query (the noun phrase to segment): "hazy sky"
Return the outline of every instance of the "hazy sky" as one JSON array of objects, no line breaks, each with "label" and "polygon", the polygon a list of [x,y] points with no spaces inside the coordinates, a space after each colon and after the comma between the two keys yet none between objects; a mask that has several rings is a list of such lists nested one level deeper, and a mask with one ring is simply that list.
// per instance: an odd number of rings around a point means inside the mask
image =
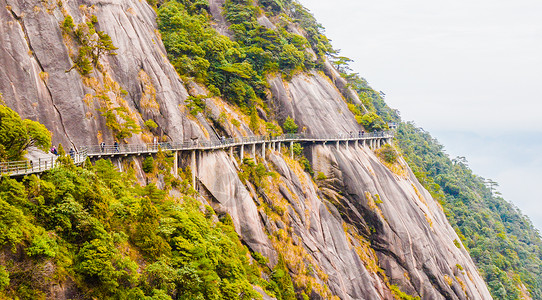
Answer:
[{"label": "hazy sky", "polygon": [[385,91],[388,105],[400,110],[404,120],[411,120],[433,134],[443,144],[451,156],[466,156],[475,173],[487,178],[492,178],[500,183],[500,190],[506,199],[516,204],[542,231],[542,194],[539,189],[542,179],[542,1],[528,0],[505,1],[501,0],[458,0],[454,1],[428,0],[396,1],[384,0],[300,0],[326,28],[326,34],[342,55],[355,60],[351,67],[368,81],[375,89]]}]

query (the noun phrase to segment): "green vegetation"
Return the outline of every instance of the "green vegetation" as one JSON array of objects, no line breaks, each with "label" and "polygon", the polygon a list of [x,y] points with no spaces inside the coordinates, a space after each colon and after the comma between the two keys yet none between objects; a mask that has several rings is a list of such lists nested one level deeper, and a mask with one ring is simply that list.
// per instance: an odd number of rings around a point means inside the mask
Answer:
[{"label": "green vegetation", "polygon": [[29,147],[35,146],[45,151],[51,146],[51,133],[40,123],[27,119],[22,120],[18,114],[7,106],[0,105],[0,161],[14,161],[24,159],[24,155]]},{"label": "green vegetation", "polygon": [[61,27],[65,35],[69,36],[77,43],[78,49],[78,53],[74,60],[75,64],[73,67],[77,69],[81,75],[85,76],[90,74],[95,66],[101,69],[101,66],[99,60],[104,55],[117,55],[114,51],[118,49],[113,44],[110,36],[102,31],[97,31],[95,27],[97,20],[96,16],[92,16],[89,22],[78,24],[76,25],[72,17],[68,15],[61,24]]},{"label": "green vegetation", "polygon": [[117,140],[122,140],[130,137],[135,133],[139,133],[141,130],[135,119],[132,117],[127,109],[123,107],[108,108],[101,108],[100,111],[105,119],[106,121],[106,126],[112,130]]},{"label": "green vegetation", "polygon": [[287,28],[290,17],[283,15],[286,19],[278,25],[276,29],[269,29],[259,24],[257,18],[263,13],[251,0],[226,0],[224,7],[224,16],[231,25],[229,29],[234,34],[234,42],[225,36],[218,34],[210,25],[208,1],[202,0],[167,1],[158,9],[158,22],[163,41],[168,53],[168,57],[180,75],[193,78],[206,85],[213,94],[220,96],[248,111],[255,105],[265,106],[261,100],[265,98],[266,82],[264,78],[268,73],[280,72],[288,78],[298,71],[315,68],[315,58],[307,50],[312,46],[321,58],[331,50],[328,40],[321,33],[321,29],[307,11],[298,4],[290,1],[268,1],[263,5],[269,7],[271,14],[281,14],[281,10],[291,6],[297,9],[288,9],[308,31],[309,40],[300,35],[289,32]]},{"label": "green vegetation", "polygon": [[282,127],[285,133],[297,133],[298,129],[298,126],[293,119],[288,116],[285,121]]},{"label": "green vegetation", "polygon": [[151,130],[154,129],[155,129],[159,126],[153,121],[155,120],[149,119],[144,123],[147,128],[147,129]]},{"label": "green vegetation", "polygon": [[419,297],[414,297],[407,294],[401,291],[397,285],[391,285],[390,287],[392,292],[396,299],[405,300],[418,300],[421,298]]},{"label": "green vegetation", "polygon": [[[271,285],[260,278],[260,270],[266,267],[251,261],[248,249],[240,243],[229,216],[219,216],[220,222],[212,221],[215,214],[209,206],[202,212],[200,203],[188,196],[177,199],[170,198],[152,183],[142,187],[137,184],[132,171],[120,174],[109,161],[101,161],[84,169],[72,165],[54,169],[40,177],[28,176],[21,182],[5,177],[0,180],[0,243],[5,255],[18,257],[14,260],[4,260],[0,268],[0,297],[44,298],[49,291],[47,287],[50,283],[71,281],[73,291],[91,298],[139,299],[261,299],[250,284]],[[49,273],[43,272],[41,266],[46,263],[53,266]]]},{"label": "green vegetation", "polygon": [[242,107],[250,107],[262,94],[265,83],[260,75],[255,71],[244,50],[239,43],[217,33],[209,24],[210,18],[204,8],[208,6],[206,2],[199,2],[202,6],[193,5],[196,3],[191,1],[179,2],[171,1],[162,5],[158,11],[158,23],[164,44],[168,52],[168,57],[180,75],[192,77],[208,86],[209,90]]},{"label": "green vegetation", "polygon": [[[451,159],[443,152],[443,147],[426,132],[416,127],[411,123],[400,123],[397,134],[397,142],[409,164],[417,177],[432,194],[443,205],[448,219],[456,230],[482,274],[492,294],[495,299],[521,299],[521,284],[525,284],[533,299],[542,298],[542,241],[539,234],[527,217],[522,214],[515,206],[496,195],[485,185],[485,180],[472,172],[463,158]],[[459,242],[455,241],[456,246],[460,247]]]},{"label": "green vegetation", "polygon": [[200,113],[204,112],[206,108],[206,104],[204,100],[205,96],[200,96],[196,97],[192,96],[189,96],[186,101],[187,103],[187,108],[188,108],[191,115],[196,116]]},{"label": "green vegetation", "polygon": [[245,181],[249,181],[257,187],[260,188],[264,187],[264,178],[268,176],[272,175],[266,168],[263,164],[259,163],[255,163],[252,158],[244,158],[241,166],[241,170],[239,174],[240,179]]},{"label": "green vegetation", "polygon": [[376,154],[387,163],[392,164],[396,163],[398,158],[398,154],[394,147],[389,144],[386,144],[376,151]]},{"label": "green vegetation", "polygon": [[[84,168],[76,167],[59,144],[60,166],[39,176],[31,175],[19,181],[5,176],[0,179],[0,246],[2,259],[0,263],[0,298],[35,299],[51,298],[51,285],[65,286],[74,298],[119,299],[262,299],[252,286],[259,285],[279,295],[285,294],[286,281],[265,266],[266,260],[258,254],[252,254],[257,259],[251,260],[251,253],[240,241],[234,229],[232,219],[227,215],[217,216],[210,206],[203,206],[191,196],[194,192],[188,185],[188,180],[179,181],[171,176],[171,154],[159,150],[154,159],[149,156],[143,164],[148,174],[146,187],[139,185],[130,164],[125,166],[125,172],[119,172],[110,161],[101,160],[92,165],[88,160]],[[2,125],[12,125],[11,130],[22,136],[28,125],[10,110],[2,107]],[[169,197],[167,192],[175,186],[182,194],[177,198]],[[190,170],[180,173],[182,179],[190,176]],[[164,190],[157,188],[156,183],[160,177]],[[260,277],[262,272],[272,279],[266,281]],[[46,134],[45,142],[51,136],[43,127]]]}]

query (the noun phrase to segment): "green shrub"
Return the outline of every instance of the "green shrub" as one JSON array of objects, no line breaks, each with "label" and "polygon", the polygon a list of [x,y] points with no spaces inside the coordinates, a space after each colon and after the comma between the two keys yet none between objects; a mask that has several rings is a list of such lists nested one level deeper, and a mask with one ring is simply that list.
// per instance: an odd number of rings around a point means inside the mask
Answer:
[{"label": "green shrub", "polygon": [[155,167],[154,166],[154,160],[152,156],[147,156],[143,162],[142,167],[143,171],[148,174],[153,172]]},{"label": "green shrub", "polygon": [[396,285],[391,285],[391,287],[390,287],[392,292],[397,299],[404,300],[418,300],[421,298],[417,296],[415,297],[411,296],[401,291],[399,287]]},{"label": "green shrub", "polygon": [[392,164],[396,163],[399,156],[397,151],[396,151],[394,147],[389,144],[386,144],[376,151],[376,153],[381,159],[390,164]]},{"label": "green shrub", "polygon": [[192,115],[195,116],[204,111],[206,107],[206,104],[204,100],[204,97],[200,96],[197,97],[189,96],[186,101],[187,101],[187,107]]},{"label": "green shrub", "polygon": [[22,211],[11,205],[2,199],[0,199],[0,246],[9,245],[13,247],[23,241],[26,221]]},{"label": "green shrub", "polygon": [[318,172],[317,175],[316,179],[320,181],[328,179],[327,178],[327,176],[322,172]]},{"label": "green shrub", "polygon": [[159,126],[151,119],[149,119],[144,123],[145,125],[149,130],[155,129]]},{"label": "green shrub", "polygon": [[285,133],[297,133],[298,129],[298,126],[293,119],[288,116],[282,126]]},{"label": "green shrub", "polygon": [[69,14],[68,17],[67,15],[62,23],[62,28],[65,32],[69,33],[73,31],[74,27],[75,27],[73,19]]},{"label": "green shrub", "polygon": [[18,113],[6,106],[0,104],[0,161],[7,161],[22,160],[24,155],[29,147],[36,146],[46,152],[51,145],[51,134],[43,124],[27,119],[21,119]]},{"label": "green shrub", "polygon": [[299,157],[301,157],[303,155],[303,151],[304,149],[301,145],[300,143],[293,143],[293,150],[294,156]]},{"label": "green shrub", "polygon": [[54,258],[57,254],[58,250],[58,245],[55,239],[45,233],[40,235],[35,236],[31,243],[31,245],[25,249],[26,254],[30,256],[42,256]]},{"label": "green shrub", "polygon": [[375,113],[373,112],[369,112],[360,117],[356,115],[356,119],[368,132],[381,131],[387,129],[387,125],[382,119],[382,118]]},{"label": "green shrub", "polygon": [[0,291],[4,290],[5,288],[9,286],[10,280],[9,275],[10,275],[8,271],[6,270],[5,266],[1,265],[0,266]]},{"label": "green shrub", "polygon": [[312,169],[312,167],[308,159],[304,157],[301,157],[299,160],[300,164],[304,167],[304,170],[312,176],[314,175],[314,173]]}]

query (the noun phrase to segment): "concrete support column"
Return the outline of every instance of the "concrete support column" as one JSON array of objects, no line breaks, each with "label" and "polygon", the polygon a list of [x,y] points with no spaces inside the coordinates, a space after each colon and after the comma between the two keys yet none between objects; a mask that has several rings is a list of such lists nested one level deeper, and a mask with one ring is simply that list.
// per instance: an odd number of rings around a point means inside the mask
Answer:
[{"label": "concrete support column", "polygon": [[337,140],[336,145],[337,150],[339,150],[340,142],[338,141]]},{"label": "concrete support column", "polygon": [[242,163],[244,156],[244,146],[245,145],[241,144],[240,153],[240,159]]},{"label": "concrete support column", "polygon": [[358,140],[355,140],[354,147],[356,150],[358,147]]},{"label": "concrete support column", "polygon": [[266,148],[266,144],[264,141],[262,144],[262,157],[265,162],[265,154]]},{"label": "concrete support column", "polygon": [[293,146],[293,142],[290,142],[290,154],[291,158],[294,158]]},{"label": "concrete support column", "polygon": [[254,160],[255,163],[256,161],[256,144],[254,144],[256,143],[252,144],[252,156]]},{"label": "concrete support column", "polygon": [[178,177],[178,151],[174,151],[174,156],[173,169],[173,173],[175,177]]},{"label": "concrete support column", "polygon": [[278,148],[277,146],[278,149],[277,149],[279,153],[281,150],[281,142],[278,142],[278,146],[277,144]]},{"label": "concrete support column", "polygon": [[348,150],[349,142],[347,139],[346,144],[346,150]]},{"label": "concrete support column", "polygon": [[191,163],[192,181],[192,185],[195,190],[196,186],[196,150],[192,150],[191,153]]},{"label": "concrete support column", "polygon": [[233,147],[230,147],[229,150],[229,156],[231,160],[232,158],[232,161],[234,157],[233,156]]}]

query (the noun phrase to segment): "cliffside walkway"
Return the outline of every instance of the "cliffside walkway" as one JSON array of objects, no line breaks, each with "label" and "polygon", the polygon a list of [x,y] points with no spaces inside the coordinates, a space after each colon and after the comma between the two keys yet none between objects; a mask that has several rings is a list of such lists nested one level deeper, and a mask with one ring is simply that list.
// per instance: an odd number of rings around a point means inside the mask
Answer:
[{"label": "cliffside walkway", "polygon": [[[245,147],[250,147],[252,157],[256,157],[256,147],[260,146],[263,155],[267,149],[280,150],[282,146],[289,146],[290,153],[293,157],[293,143],[312,144],[334,144],[338,147],[343,143],[347,148],[351,142],[356,146],[360,145],[375,149],[386,143],[390,143],[393,136],[392,132],[383,131],[383,132],[330,135],[288,134],[278,136],[258,136],[200,141],[196,139],[180,142],[168,142],[149,144],[98,145],[79,147],[73,157],[74,163],[79,166],[88,158],[111,158],[117,156],[148,155],[154,154],[161,150],[174,152],[175,157],[174,164],[174,172],[177,173],[178,163],[178,152],[190,151],[192,165],[195,170],[196,158],[196,152],[200,151],[229,150],[229,154],[232,158],[234,148],[239,148],[239,156],[244,158]],[[14,177],[41,173],[57,166],[57,156],[46,159],[6,162],[0,164],[0,174]]]}]

